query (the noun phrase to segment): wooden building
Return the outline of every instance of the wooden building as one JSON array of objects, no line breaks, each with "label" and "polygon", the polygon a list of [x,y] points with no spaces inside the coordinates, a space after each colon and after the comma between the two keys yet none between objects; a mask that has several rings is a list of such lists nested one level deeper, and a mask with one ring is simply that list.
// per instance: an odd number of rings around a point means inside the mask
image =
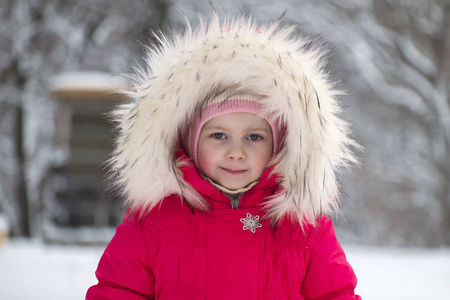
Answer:
[{"label": "wooden building", "polygon": [[49,88],[50,97],[57,102],[57,109],[55,115],[56,128],[55,137],[55,154],[61,157],[57,166],[53,169],[44,206],[43,231],[44,238],[49,241],[69,243],[95,243],[108,241],[111,235],[111,231],[121,220],[123,213],[120,200],[115,197],[113,191],[109,190],[106,178],[106,168],[105,163],[112,149],[113,139],[113,126],[108,120],[106,114],[116,105],[125,100],[124,96],[116,91],[120,89],[127,89],[127,84],[123,77],[100,73],[79,72],[63,74],[53,79]]}]

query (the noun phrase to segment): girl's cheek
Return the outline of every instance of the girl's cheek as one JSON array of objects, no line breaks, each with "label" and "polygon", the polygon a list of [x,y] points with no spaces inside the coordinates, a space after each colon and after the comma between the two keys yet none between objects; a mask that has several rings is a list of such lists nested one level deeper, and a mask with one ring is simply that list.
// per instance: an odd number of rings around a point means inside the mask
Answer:
[{"label": "girl's cheek", "polygon": [[204,151],[201,153],[199,153],[199,160],[200,168],[205,170],[209,168],[213,165],[214,161],[214,151],[211,151],[211,149],[209,149]]}]

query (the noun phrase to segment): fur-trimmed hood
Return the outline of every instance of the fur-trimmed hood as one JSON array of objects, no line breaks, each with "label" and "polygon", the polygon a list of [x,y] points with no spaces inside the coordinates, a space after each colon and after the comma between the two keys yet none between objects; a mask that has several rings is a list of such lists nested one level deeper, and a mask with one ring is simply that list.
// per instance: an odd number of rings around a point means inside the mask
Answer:
[{"label": "fur-trimmed hood", "polygon": [[281,149],[272,162],[281,181],[281,188],[279,193],[266,201],[267,216],[276,221],[284,217],[289,217],[300,222],[314,223],[318,214],[339,211],[339,185],[336,177],[341,168],[357,162],[352,150],[360,146],[352,139],[347,123],[339,117],[341,110],[336,98],[341,92],[335,89],[323,68],[326,53],[308,39],[294,35],[295,26],[281,27],[277,22],[266,25],[256,25],[250,17],[241,17],[220,22],[217,15],[213,14],[211,20],[200,19],[199,27],[193,29],[188,21],[184,33],[173,32],[173,36],[169,37],[161,33],[155,35],[161,44],[156,48],[148,48],[145,60],[147,65],[137,70],[131,75],[134,85],[133,90],[127,93],[133,100],[117,108],[112,114],[113,120],[117,122],[118,132],[115,149],[109,162],[113,180],[132,209],[152,208],[170,194],[181,194],[191,206],[203,210],[208,210],[208,205],[194,189],[183,180],[176,157],[180,133],[198,113],[214,99],[226,92],[247,93],[262,95],[260,102],[266,110],[278,117],[287,129]]}]

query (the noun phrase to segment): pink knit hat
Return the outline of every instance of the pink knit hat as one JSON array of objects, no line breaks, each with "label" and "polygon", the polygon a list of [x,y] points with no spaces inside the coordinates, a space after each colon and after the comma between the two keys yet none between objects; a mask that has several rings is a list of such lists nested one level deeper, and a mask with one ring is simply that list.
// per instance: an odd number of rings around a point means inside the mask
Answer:
[{"label": "pink knit hat", "polygon": [[280,134],[278,121],[273,119],[271,115],[264,112],[262,105],[255,100],[247,99],[252,97],[236,97],[211,104],[202,110],[200,116],[192,124],[190,137],[188,143],[188,151],[196,166],[198,166],[198,159],[197,155],[198,149],[198,141],[202,127],[210,120],[216,117],[231,113],[240,112],[252,113],[266,120],[271,127],[273,140],[273,155],[276,155],[278,151]]}]

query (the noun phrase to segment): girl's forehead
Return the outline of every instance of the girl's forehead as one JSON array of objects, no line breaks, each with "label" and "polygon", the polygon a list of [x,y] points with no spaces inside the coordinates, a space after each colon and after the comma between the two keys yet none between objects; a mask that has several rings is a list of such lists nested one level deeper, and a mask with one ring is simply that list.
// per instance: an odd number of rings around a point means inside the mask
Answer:
[{"label": "girl's forehead", "polygon": [[250,128],[253,129],[270,129],[269,123],[263,118],[257,115],[251,113],[241,112],[235,112],[215,117],[204,124],[203,129],[208,128],[220,127],[221,128],[239,129],[246,130]]}]

